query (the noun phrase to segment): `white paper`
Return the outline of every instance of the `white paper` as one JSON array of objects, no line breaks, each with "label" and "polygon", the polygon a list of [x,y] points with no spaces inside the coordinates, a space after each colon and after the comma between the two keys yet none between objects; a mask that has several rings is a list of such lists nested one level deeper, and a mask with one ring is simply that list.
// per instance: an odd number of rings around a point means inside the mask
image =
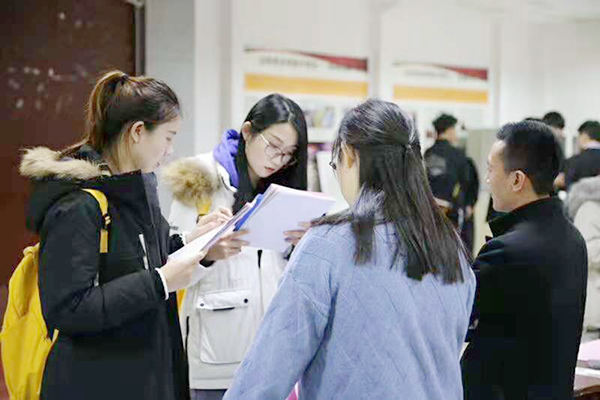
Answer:
[{"label": "white paper", "polygon": [[241,210],[232,218],[226,223],[206,233],[170,255],[169,258],[171,260],[176,259],[201,252],[201,251],[208,250],[222,237],[234,231],[235,225],[252,207],[253,203],[250,203],[243,206]]},{"label": "white paper", "polygon": [[194,240],[170,255],[169,256],[169,260],[175,260],[183,257],[192,256],[193,254],[197,254],[203,250],[213,237],[221,231],[222,226],[210,231],[199,237]]},{"label": "white paper", "polygon": [[576,367],[575,373],[576,375],[592,377],[596,378],[600,378],[600,370],[597,370],[588,368]]},{"label": "white paper", "polygon": [[600,338],[599,340],[595,340],[584,343],[581,344],[579,350],[577,359],[580,361],[600,360]]},{"label": "white paper", "polygon": [[280,252],[284,252],[291,244],[285,241],[284,231],[303,229],[300,224],[304,222],[309,222],[326,214],[335,203],[335,199],[320,193],[313,193],[286,188],[272,184],[269,189],[274,188],[266,193],[264,198],[242,227],[243,230],[248,230],[248,234],[244,235],[241,239],[249,242],[251,247],[263,248]]},{"label": "white paper", "polygon": [[253,211],[240,228],[244,230],[250,231],[240,239],[249,242],[249,246],[283,252],[291,245],[285,241],[284,231],[304,229],[299,225],[304,222],[309,222],[327,213],[335,203],[335,199],[321,193],[314,193],[292,189],[272,184],[264,194],[260,203],[255,206],[255,201],[244,206],[228,223],[209,232],[189,243],[169,256],[170,260],[192,255],[208,249],[222,237],[234,231],[236,225],[249,211]]},{"label": "white paper", "polygon": [[331,151],[320,151],[316,153],[317,166],[321,190],[324,193],[329,195],[335,199],[336,201],[335,205],[331,208],[330,212],[338,212],[348,208],[348,205],[344,198],[340,188],[338,180],[329,164],[332,157]]}]

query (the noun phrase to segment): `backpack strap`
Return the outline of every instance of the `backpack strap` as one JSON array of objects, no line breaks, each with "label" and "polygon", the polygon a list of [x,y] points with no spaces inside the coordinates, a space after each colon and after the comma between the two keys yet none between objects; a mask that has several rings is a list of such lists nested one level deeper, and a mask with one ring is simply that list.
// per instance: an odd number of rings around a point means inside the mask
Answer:
[{"label": "backpack strap", "polygon": [[108,226],[110,225],[111,221],[110,217],[108,213],[108,204],[107,199],[104,193],[98,190],[92,189],[81,189],[93,196],[98,203],[100,208],[103,220],[103,225],[101,229],[100,248],[100,253],[108,253]]}]

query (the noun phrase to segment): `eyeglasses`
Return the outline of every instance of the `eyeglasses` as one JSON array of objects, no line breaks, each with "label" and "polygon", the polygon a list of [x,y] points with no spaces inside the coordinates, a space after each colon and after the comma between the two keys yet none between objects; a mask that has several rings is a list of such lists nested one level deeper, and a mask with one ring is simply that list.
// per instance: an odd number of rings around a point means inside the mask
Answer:
[{"label": "eyeglasses", "polygon": [[331,167],[335,174],[337,171],[337,166],[336,164],[333,160],[329,162],[329,166]]},{"label": "eyeglasses", "polygon": [[336,162],[333,161],[333,158],[329,163],[329,165],[332,169],[333,170],[333,174],[336,179],[339,178],[338,171],[338,167],[336,163]]},{"label": "eyeglasses", "polygon": [[273,145],[265,138],[263,134],[258,134],[266,144],[265,151],[266,156],[271,159],[275,159],[279,158],[281,164],[288,166],[294,165],[297,161],[293,154],[286,153],[282,151],[279,147]]}]

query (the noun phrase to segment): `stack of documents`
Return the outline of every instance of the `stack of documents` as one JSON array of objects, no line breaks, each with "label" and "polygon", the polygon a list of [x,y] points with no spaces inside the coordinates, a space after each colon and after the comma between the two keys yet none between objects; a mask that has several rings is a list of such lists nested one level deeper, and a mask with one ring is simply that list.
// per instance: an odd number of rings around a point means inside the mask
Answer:
[{"label": "stack of documents", "polygon": [[326,214],[335,203],[335,199],[321,193],[303,191],[289,188],[275,184],[271,184],[266,192],[257,196],[251,203],[247,203],[228,223],[201,236],[168,257],[173,259],[207,250],[219,241],[221,237],[238,230],[247,230],[249,233],[240,238],[245,241],[252,247],[284,252],[290,244],[285,241],[284,231],[302,229],[300,223],[309,222]]}]

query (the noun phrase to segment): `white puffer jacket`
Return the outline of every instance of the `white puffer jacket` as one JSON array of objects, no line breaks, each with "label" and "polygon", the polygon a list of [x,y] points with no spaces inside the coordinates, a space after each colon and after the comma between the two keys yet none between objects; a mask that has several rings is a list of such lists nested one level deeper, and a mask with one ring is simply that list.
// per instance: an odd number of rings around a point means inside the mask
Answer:
[{"label": "white puffer jacket", "polygon": [[[239,255],[215,263],[209,267],[200,282],[187,290],[180,312],[180,319],[190,367],[190,385],[192,389],[227,389],[238,366],[251,343],[268,305],[276,292],[279,279],[287,263],[281,253],[254,248],[244,248]],[[168,219],[174,233],[189,232],[195,225],[197,216],[224,207],[232,208],[235,190],[231,185],[228,173],[214,158],[212,152],[174,162],[165,171],[163,177],[175,196]]]},{"label": "white puffer jacket", "polygon": [[585,178],[573,185],[569,193],[567,206],[569,215],[574,221],[574,224],[580,231],[585,240],[588,253],[588,282],[586,306],[584,321],[584,328],[591,326],[600,327],[600,175],[599,177]]}]

